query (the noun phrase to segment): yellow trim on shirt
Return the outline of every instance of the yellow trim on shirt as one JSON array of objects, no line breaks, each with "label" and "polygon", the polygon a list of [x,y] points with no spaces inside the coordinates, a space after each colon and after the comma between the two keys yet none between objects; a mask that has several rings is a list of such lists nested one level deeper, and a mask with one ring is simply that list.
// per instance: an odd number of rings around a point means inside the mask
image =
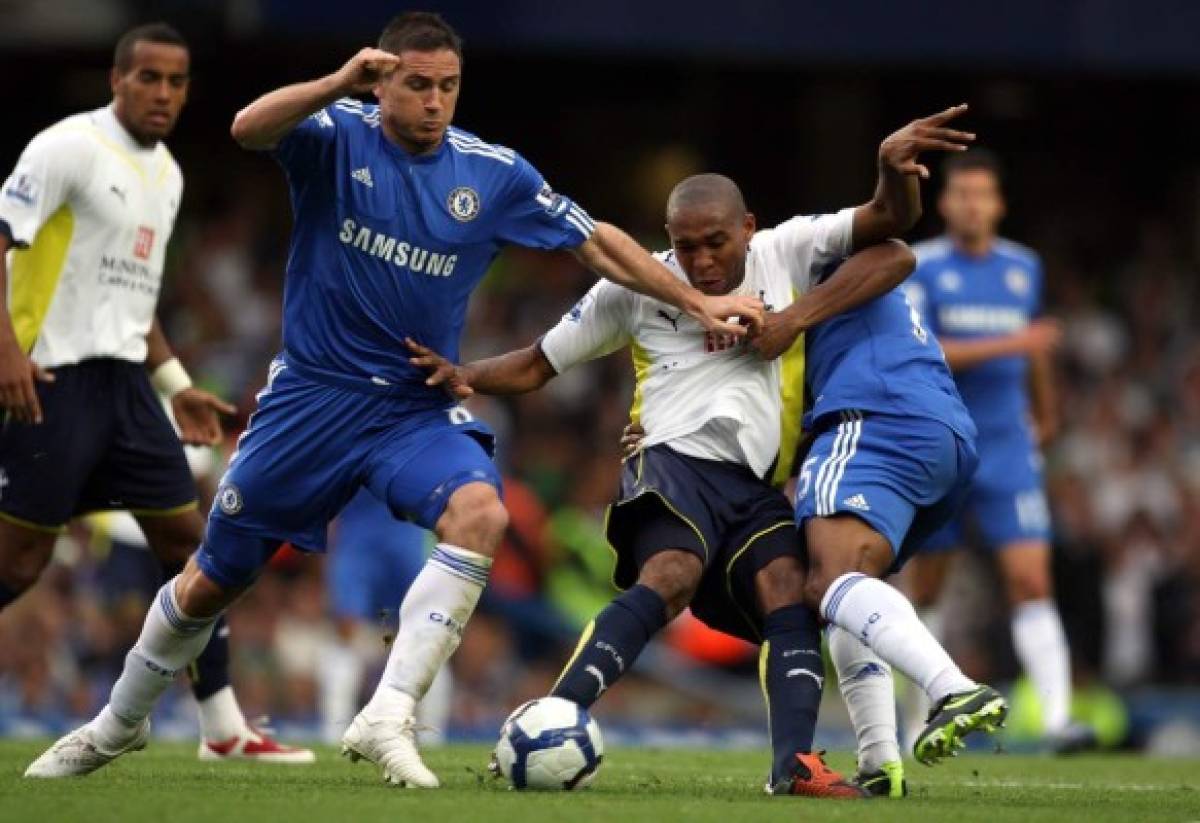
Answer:
[{"label": "yellow trim on shirt", "polygon": [[782,357],[782,386],[781,391],[782,405],[779,456],[770,482],[779,488],[785,484],[793,472],[796,450],[802,434],[801,424],[804,411],[805,342],[804,335],[800,335],[789,350]]},{"label": "yellow trim on shirt", "polygon": [[19,344],[26,353],[31,351],[41,330],[66,263],[74,229],[74,216],[69,204],[64,204],[43,225],[28,248],[14,250],[9,299],[10,313]]},{"label": "yellow trim on shirt", "polygon": [[635,389],[630,414],[632,424],[640,424],[644,398],[644,391],[645,379],[651,367],[651,360],[649,356],[637,341],[631,341],[631,351],[635,375]]}]

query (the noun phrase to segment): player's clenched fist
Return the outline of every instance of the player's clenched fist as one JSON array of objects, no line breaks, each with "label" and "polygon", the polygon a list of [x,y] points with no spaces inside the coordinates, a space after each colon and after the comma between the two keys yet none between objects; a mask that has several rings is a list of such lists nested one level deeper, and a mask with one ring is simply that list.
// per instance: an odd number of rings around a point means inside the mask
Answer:
[{"label": "player's clenched fist", "polygon": [[907,175],[915,175],[927,180],[930,175],[929,168],[918,162],[919,154],[928,151],[945,151],[956,152],[965,150],[976,137],[973,133],[947,128],[945,124],[966,112],[969,107],[965,104],[960,104],[933,115],[915,120],[890,135],[880,144],[879,161],[881,167],[888,167]]},{"label": "player's clenched fist", "polygon": [[399,66],[400,59],[397,55],[372,47],[365,47],[353,56],[338,72],[339,86],[344,94],[357,94],[367,92],[383,80]]}]

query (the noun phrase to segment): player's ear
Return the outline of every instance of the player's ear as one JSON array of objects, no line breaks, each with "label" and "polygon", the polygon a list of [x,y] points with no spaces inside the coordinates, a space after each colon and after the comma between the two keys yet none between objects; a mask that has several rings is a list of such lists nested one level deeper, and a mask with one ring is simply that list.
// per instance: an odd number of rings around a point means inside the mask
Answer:
[{"label": "player's ear", "polygon": [[746,243],[748,243],[756,230],[756,219],[753,213],[747,212],[743,219],[743,227]]},{"label": "player's ear", "polygon": [[117,94],[123,74],[115,64],[110,71],[110,89],[114,96]]}]

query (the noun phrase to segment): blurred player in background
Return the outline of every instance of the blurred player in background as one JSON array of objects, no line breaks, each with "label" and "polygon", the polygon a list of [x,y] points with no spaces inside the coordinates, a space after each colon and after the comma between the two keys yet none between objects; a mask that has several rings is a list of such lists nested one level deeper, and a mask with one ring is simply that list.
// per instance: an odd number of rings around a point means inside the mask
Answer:
[{"label": "blurred player in background", "polygon": [[[377,48],[364,48],[331,75],[270,91],[237,114],[230,132],[244,148],[270,152],[286,171],[295,215],[284,296],[283,348],[217,495],[203,543],[181,575],[165,584],[106,706],[94,721],[61,738],[27,770],[30,776],[60,777],[88,773],[147,742],[149,711],[172,680],[203,648],[216,620],[255,579],[283,541],[310,552],[325,549],[327,525],[363,485],[395,512],[436,533],[439,543],[401,604],[399,630],[377,691],[343,736],[344,754],[380,765],[385,780],[395,785],[435,788],[440,782],[422,761],[414,739],[414,707],[460,642],[463,627],[476,607],[508,519],[500,497],[500,477],[491,458],[493,435],[407,361],[404,340],[409,337],[456,357],[469,296],[503,246],[511,244],[550,250],[571,249],[589,269],[681,308],[709,331],[740,337],[748,332],[733,316],[757,329],[763,312],[756,297],[709,297],[683,283],[615,226],[594,223],[580,207],[552,190],[537,171],[517,153],[450,126],[462,81],[462,40],[438,15],[408,11],[386,25]],[[378,107],[347,97],[372,92]]]},{"label": "blurred player in background", "polygon": [[[1019,661],[1040,696],[1044,733],[1055,748],[1073,748],[1086,744],[1087,730],[1070,724],[1070,657],[1051,582],[1051,526],[1042,473],[1042,451],[1059,427],[1051,355],[1061,336],[1058,322],[1040,316],[1044,273],[1037,253],[997,234],[1005,213],[1000,164],[990,152],[979,149],[947,160],[938,207],[945,224],[945,236],[917,245],[919,268],[908,285],[910,297],[939,338],[960,392],[979,431],[980,466],[961,517],[930,539],[926,553],[912,565],[911,587],[916,604],[931,609],[936,605],[954,548],[962,546],[967,520],[976,526],[986,546],[995,552],[1011,613],[1012,640]],[[941,623],[933,612],[929,623]]]},{"label": "blurred player in background", "polygon": [[[0,436],[0,610],[32,585],[49,562],[56,537],[72,517],[96,510],[130,510],[168,577],[177,574],[203,537],[203,520],[196,506],[196,489],[181,442],[212,445],[221,438],[220,413],[233,413],[233,407],[196,388],[172,352],[155,315],[167,246],[180,204],[184,179],[163,140],[172,132],[188,94],[190,61],[188,47],[178,32],[163,23],[132,29],[117,43],[111,75],[113,102],[105,108],[69,117],[34,137],[0,193],[0,273],[0,399],[8,415]],[[312,752],[281,746],[246,723],[229,684],[227,629],[222,621],[192,669],[192,688],[200,706],[202,760],[246,758],[276,762],[312,762]],[[169,398],[179,435],[160,403],[156,390]]]},{"label": "blurred player in background", "polygon": [[[363,488],[353,497],[331,526],[330,547],[326,571],[329,605],[335,621],[336,640],[322,655],[321,667],[317,673],[322,733],[328,742],[336,742],[358,711],[360,691],[369,671],[384,660],[394,635],[397,605],[421,570],[434,541],[431,533],[409,522],[396,519],[387,505]],[[415,710],[423,744],[442,742],[449,718],[452,682],[448,666],[441,671]]]}]

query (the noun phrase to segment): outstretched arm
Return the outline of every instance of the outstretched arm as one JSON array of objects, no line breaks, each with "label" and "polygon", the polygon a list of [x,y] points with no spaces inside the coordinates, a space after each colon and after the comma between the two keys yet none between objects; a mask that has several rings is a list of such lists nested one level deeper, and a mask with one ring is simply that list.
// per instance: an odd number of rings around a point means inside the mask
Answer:
[{"label": "outstretched arm", "polygon": [[231,135],[244,149],[263,150],[272,148],[305,118],[344,96],[367,92],[399,66],[399,56],[374,48],[363,48],[336,72],[315,80],[286,86],[265,94],[237,113],[231,128]]},{"label": "outstretched arm", "polygon": [[432,350],[406,338],[406,344],[412,354],[410,361],[413,365],[429,371],[430,375],[425,381],[428,386],[442,386],[456,399],[465,400],[477,392],[489,395],[512,395],[536,391],[557,374],[543,352],[539,343],[500,355],[462,365],[456,365]]},{"label": "outstretched arm", "polygon": [[830,277],[798,298],[787,308],[780,312],[768,314],[763,332],[751,343],[764,359],[774,359],[788,350],[802,332],[827,319],[863,304],[895,288],[915,269],[916,261],[908,246],[899,240],[890,240],[860,251],[844,261]]},{"label": "outstretched arm", "polygon": [[[762,301],[748,296],[707,296],[693,288],[673,274],[621,229],[606,223],[598,223],[595,231],[575,252],[578,259],[591,270],[608,280],[677,307],[698,321],[706,330],[740,337],[761,327],[763,312]],[[740,322],[730,322],[730,318],[738,318]]]},{"label": "outstretched arm", "polygon": [[1049,318],[1036,318],[1026,328],[1012,334],[977,339],[959,340],[942,338],[941,342],[947,363],[952,370],[957,371],[969,369],[988,361],[1006,357],[1027,356],[1033,359],[1047,356],[1057,348],[1062,336],[1061,324],[1057,321]]},{"label": "outstretched arm", "polygon": [[853,230],[854,250],[860,250],[893,237],[902,236],[913,227],[922,214],[919,181],[930,176],[928,168],[919,162],[920,153],[930,151],[963,152],[975,138],[974,134],[945,127],[948,122],[966,112],[968,105],[963,104],[946,109],[940,113],[913,121],[886,138],[881,144],[878,155],[879,175],[873,199],[855,210]]}]

